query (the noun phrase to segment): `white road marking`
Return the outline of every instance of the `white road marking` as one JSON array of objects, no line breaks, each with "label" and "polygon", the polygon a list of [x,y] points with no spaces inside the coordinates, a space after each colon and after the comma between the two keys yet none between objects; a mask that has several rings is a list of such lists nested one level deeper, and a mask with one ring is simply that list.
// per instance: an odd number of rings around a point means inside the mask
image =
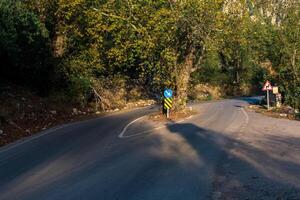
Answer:
[{"label": "white road marking", "polygon": [[144,115],[144,116],[138,118],[132,121],[125,126],[121,132],[118,137],[121,138],[127,137],[125,136],[124,135],[129,126],[134,123],[138,121],[147,116],[148,115]]},{"label": "white road marking", "polygon": [[[70,126],[75,124],[89,121],[96,120],[97,120],[110,117],[117,113],[118,112],[113,112],[106,115],[95,118],[90,119],[85,121],[80,121],[74,122],[67,124],[62,125],[57,127],[53,127],[47,130],[42,131],[40,134],[29,136],[29,137],[18,140],[13,143],[12,143],[0,148],[0,153],[2,153],[10,150],[24,144],[28,143],[41,137],[47,135],[56,131]],[[149,105],[149,106],[133,108],[130,111],[142,109],[144,108],[153,106],[154,105]],[[122,110],[121,110],[120,112],[124,111],[125,112],[130,110]]]},{"label": "white road marking", "polygon": [[239,133],[243,133],[245,130],[249,122],[249,116],[243,107],[242,109],[241,107],[242,112],[246,118],[245,122],[243,123],[239,131]]},{"label": "white road marking", "polygon": [[149,133],[155,131],[153,130],[157,130],[167,127],[167,126],[176,124],[181,123],[187,120],[192,118],[194,116],[190,116],[185,119],[175,122],[171,123],[167,123],[161,126],[153,128],[149,130],[141,131],[134,134],[128,135],[124,135],[126,132],[129,126],[140,120],[145,117],[149,115],[145,115],[145,116],[140,117],[132,121],[126,125],[118,136],[120,138],[129,138],[137,136],[143,134]]},{"label": "white road marking", "polygon": [[3,146],[5,147],[2,149],[0,149],[0,153],[2,153],[10,150],[19,146],[27,143],[37,139],[41,137],[49,134],[61,129],[70,126],[68,125],[63,125],[61,126],[47,130],[44,132],[40,134],[32,136],[33,137],[25,138],[25,140],[18,141],[15,143],[13,143],[7,146]]},{"label": "white road marking", "polygon": [[247,125],[249,122],[249,116],[245,110],[246,109],[242,108],[242,111],[246,118],[246,120],[245,124]]},{"label": "white road marking", "polygon": [[[134,134],[128,135],[127,136],[123,134],[124,135],[119,135],[119,138],[128,138],[137,136],[143,134],[149,133],[154,131],[155,130],[161,129],[166,127],[167,126],[171,124],[166,124],[161,126],[148,130],[139,132]],[[126,132],[125,130],[124,134]]]}]

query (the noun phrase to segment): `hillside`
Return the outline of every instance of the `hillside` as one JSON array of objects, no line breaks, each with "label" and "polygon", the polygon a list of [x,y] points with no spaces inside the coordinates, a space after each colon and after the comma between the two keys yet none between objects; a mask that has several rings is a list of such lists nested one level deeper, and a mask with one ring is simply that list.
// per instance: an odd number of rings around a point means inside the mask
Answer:
[{"label": "hillside", "polygon": [[6,83],[5,84],[1,83],[0,86],[1,93],[0,94],[0,146],[10,143],[22,138],[30,136],[41,131],[52,127],[70,122],[98,117],[104,114],[106,114],[124,109],[131,109],[137,107],[152,105],[155,101],[146,99],[140,100],[133,100],[125,102],[122,104],[115,105],[109,109],[103,110],[98,110],[92,102],[82,105],[75,103],[70,103],[58,96],[54,96],[42,97],[31,91],[28,88]]},{"label": "hillside", "polygon": [[[18,133],[28,129],[27,124],[34,124],[28,132],[30,133],[69,119],[74,107],[86,114],[89,107],[102,112],[126,107],[128,103],[146,99],[161,100],[162,92],[166,87],[174,90],[174,110],[183,110],[188,99],[197,100],[219,98],[223,96],[235,96],[254,95],[260,93],[263,84],[267,79],[274,85],[278,85],[285,104],[296,109],[300,109],[300,2],[296,0],[276,1],[272,0],[262,1],[258,0],[240,1],[204,0],[171,1],[167,0],[127,1],[98,1],[78,0],[74,1],[62,0],[58,1],[38,0],[17,1],[4,0],[0,1],[0,79],[4,88],[0,92],[2,109],[1,120],[13,127],[9,134],[17,134],[13,138],[18,138]],[[14,120],[8,123],[6,119],[8,115]],[[24,120],[31,117],[34,122]],[[39,119],[48,119],[44,123]]]}]

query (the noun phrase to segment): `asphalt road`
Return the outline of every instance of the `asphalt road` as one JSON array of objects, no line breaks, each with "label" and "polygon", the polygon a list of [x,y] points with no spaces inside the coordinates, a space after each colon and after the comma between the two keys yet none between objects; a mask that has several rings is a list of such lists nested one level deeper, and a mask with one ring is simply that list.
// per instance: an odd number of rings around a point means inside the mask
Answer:
[{"label": "asphalt road", "polygon": [[91,120],[77,123],[73,123],[47,130],[35,136],[0,149],[0,200],[7,200],[136,200],[165,200],[238,199],[300,199],[300,122],[270,118],[247,110],[243,107],[256,99],[250,98],[227,100],[192,105],[193,109],[198,111],[197,115],[178,123],[151,123],[146,117],[139,118],[157,110],[154,106],[126,112],[122,112]]}]

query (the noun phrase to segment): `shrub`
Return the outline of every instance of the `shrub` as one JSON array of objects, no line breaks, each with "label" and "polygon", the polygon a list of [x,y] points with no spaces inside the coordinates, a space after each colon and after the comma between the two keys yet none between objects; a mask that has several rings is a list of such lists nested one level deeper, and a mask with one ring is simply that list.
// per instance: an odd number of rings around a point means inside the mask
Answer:
[{"label": "shrub", "polygon": [[79,103],[80,103],[83,105],[87,103],[87,97],[88,95],[91,91],[91,82],[89,78],[82,76],[76,76],[72,75],[70,78],[69,82],[68,91],[69,97],[71,98],[72,102]]}]

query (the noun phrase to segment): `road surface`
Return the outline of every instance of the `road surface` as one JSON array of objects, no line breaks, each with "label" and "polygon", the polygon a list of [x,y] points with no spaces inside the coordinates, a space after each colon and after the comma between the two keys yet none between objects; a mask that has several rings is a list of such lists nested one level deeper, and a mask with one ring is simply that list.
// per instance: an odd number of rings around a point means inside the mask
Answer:
[{"label": "road surface", "polygon": [[69,124],[45,131],[35,136],[0,149],[0,200],[7,200],[158,200],[245,199],[300,199],[300,122],[270,118],[244,109],[254,98],[244,98],[197,104],[192,105],[193,109],[198,111],[197,115],[178,123],[159,124],[151,123],[141,117],[157,110],[157,108],[149,107],[126,112],[117,113],[100,118],[82,122]]}]

